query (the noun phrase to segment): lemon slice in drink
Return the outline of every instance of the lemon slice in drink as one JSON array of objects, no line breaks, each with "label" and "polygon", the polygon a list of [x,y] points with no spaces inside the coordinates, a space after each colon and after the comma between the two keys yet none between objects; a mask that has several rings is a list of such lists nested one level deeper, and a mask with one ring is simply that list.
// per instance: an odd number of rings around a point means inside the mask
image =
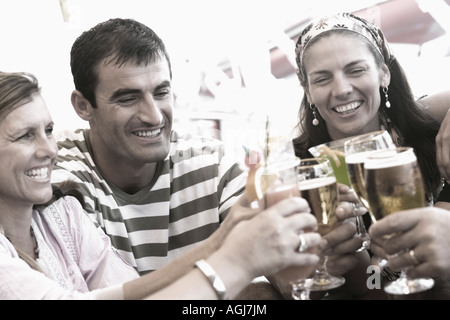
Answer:
[{"label": "lemon slice in drink", "polygon": [[253,201],[263,199],[264,195],[268,189],[277,179],[277,174],[274,172],[270,172],[264,167],[260,165],[257,165],[249,171],[246,184],[246,191],[249,203]]},{"label": "lemon slice in drink", "polygon": [[335,150],[333,150],[328,147],[324,145],[319,147],[319,151],[320,151],[319,157],[323,156],[327,156],[326,155],[332,158],[335,162],[337,167],[340,167],[341,164],[337,156],[345,157],[345,154],[342,152]]}]

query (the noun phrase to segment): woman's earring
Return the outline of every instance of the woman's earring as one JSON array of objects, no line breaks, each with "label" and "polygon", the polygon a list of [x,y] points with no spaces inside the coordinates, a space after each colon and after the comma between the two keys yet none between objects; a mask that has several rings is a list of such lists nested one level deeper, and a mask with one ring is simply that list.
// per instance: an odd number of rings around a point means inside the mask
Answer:
[{"label": "woman's earring", "polygon": [[314,126],[318,126],[319,124],[319,119],[318,121],[316,113],[316,109],[315,105],[311,104],[310,103],[310,108],[312,111],[314,119],[313,119],[312,123]]},{"label": "woman's earring", "polygon": [[386,108],[390,108],[391,106],[391,105],[388,99],[388,88],[387,86],[382,89],[385,96],[385,100],[386,100],[385,104]]}]

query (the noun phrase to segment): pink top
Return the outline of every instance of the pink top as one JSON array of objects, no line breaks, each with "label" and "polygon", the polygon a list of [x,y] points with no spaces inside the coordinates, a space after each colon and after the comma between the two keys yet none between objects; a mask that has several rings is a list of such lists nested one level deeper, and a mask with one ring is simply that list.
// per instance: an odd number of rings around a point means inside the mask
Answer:
[{"label": "pink top", "polygon": [[109,238],[101,229],[96,227],[74,197],[66,196],[53,203],[42,212],[33,211],[32,225],[39,248],[39,257],[37,261],[45,274],[32,269],[19,257],[17,252],[5,236],[0,233],[0,299],[123,299],[122,283],[139,277],[134,268],[124,261],[112,247]]}]

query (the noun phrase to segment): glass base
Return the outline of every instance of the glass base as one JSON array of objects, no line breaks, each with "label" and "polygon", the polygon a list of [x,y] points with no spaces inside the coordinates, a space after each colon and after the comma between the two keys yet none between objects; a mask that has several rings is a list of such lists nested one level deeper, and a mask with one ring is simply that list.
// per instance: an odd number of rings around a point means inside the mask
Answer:
[{"label": "glass base", "polygon": [[345,278],[338,276],[327,275],[325,276],[312,278],[313,282],[309,287],[310,292],[311,291],[325,291],[337,288],[341,286],[345,283]]},{"label": "glass base", "polygon": [[396,295],[406,295],[420,292],[425,291],[431,289],[434,285],[434,280],[430,278],[425,278],[409,279],[401,277],[395,281],[388,283],[384,288],[385,292],[389,294]]},{"label": "glass base", "polygon": [[360,237],[362,241],[362,246],[360,248],[356,250],[356,252],[360,252],[366,250],[368,250],[370,247],[370,239],[367,235],[367,237],[363,236]]},{"label": "glass base", "polygon": [[313,283],[313,279],[303,279],[305,278],[292,282],[291,283],[292,289],[291,293],[291,297],[295,300],[310,300],[310,287]]}]

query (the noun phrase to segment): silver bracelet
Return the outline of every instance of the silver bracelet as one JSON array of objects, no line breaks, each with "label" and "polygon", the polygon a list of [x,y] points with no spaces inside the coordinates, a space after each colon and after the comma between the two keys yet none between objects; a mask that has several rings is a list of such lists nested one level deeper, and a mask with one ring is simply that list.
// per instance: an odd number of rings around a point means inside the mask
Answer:
[{"label": "silver bracelet", "polygon": [[226,292],[226,288],[223,282],[212,267],[203,259],[196,261],[195,265],[205,276],[211,284],[217,295],[220,301],[221,300],[228,300],[227,294]]}]

